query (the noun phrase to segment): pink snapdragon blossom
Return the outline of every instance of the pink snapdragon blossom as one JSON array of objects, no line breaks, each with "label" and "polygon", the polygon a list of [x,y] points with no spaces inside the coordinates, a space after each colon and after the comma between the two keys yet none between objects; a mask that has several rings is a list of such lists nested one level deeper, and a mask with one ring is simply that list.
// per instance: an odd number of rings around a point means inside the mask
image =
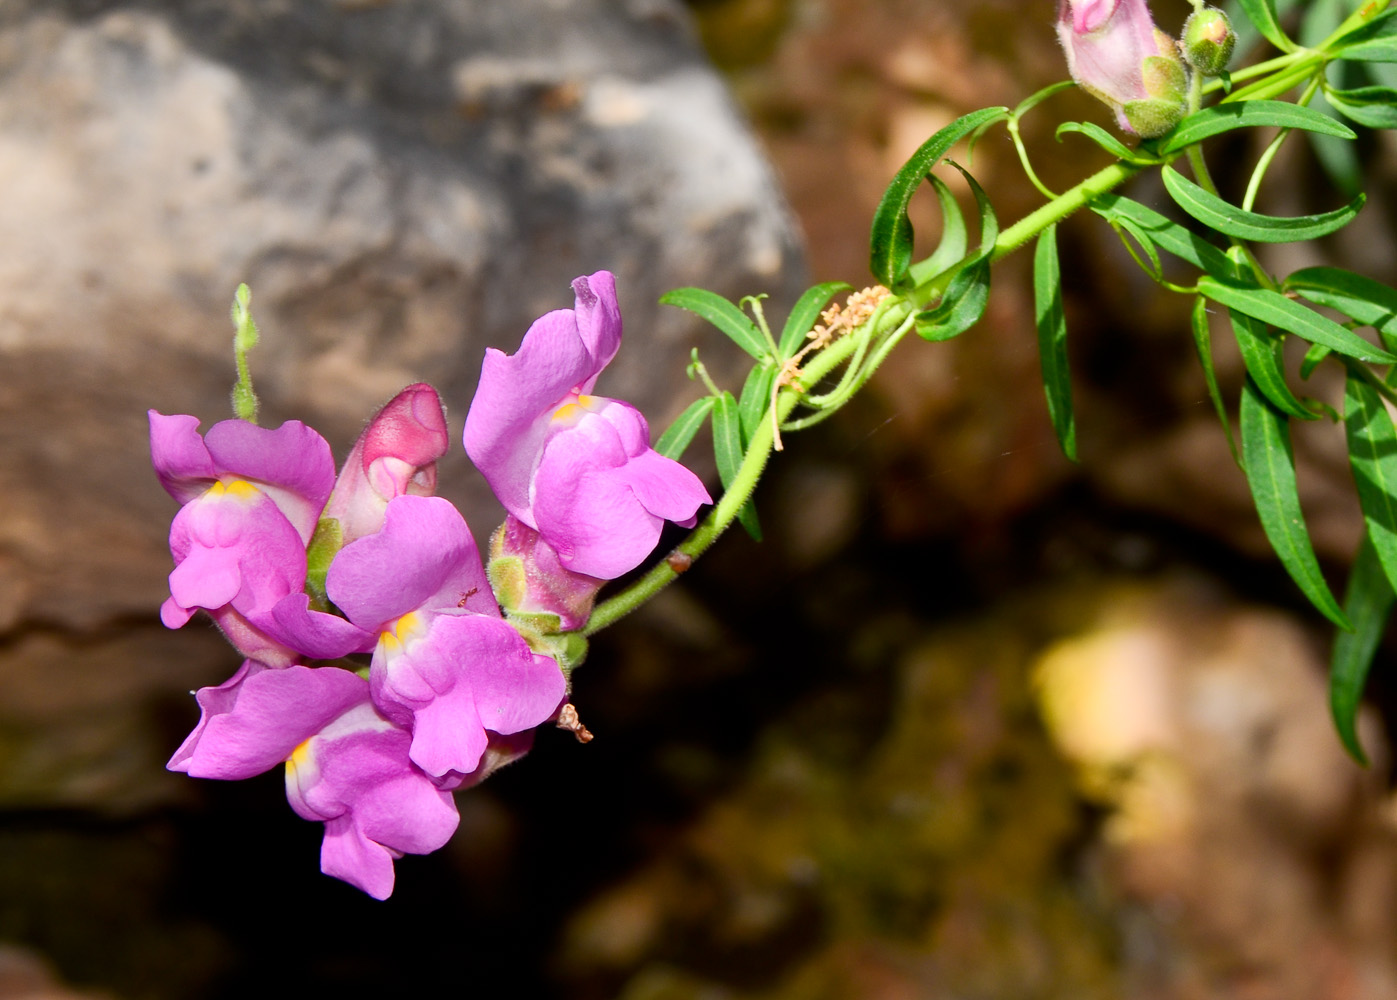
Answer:
[{"label": "pink snapdragon blossom", "polygon": [[343,545],[381,529],[389,500],[401,495],[433,496],[436,485],[436,463],[448,450],[449,440],[444,411],[436,390],[423,382],[406,387],[379,410],[358,439],[343,466],[322,516],[337,521]]},{"label": "pink snapdragon blossom", "polygon": [[369,679],[375,704],[384,715],[412,732],[410,758],[431,776],[469,775],[480,768],[493,734],[508,736],[534,728],[555,714],[566,692],[566,682],[555,660],[532,652],[521,634],[501,618],[471,533],[458,511],[446,499],[408,496],[389,502],[383,530],[347,545],[337,556],[327,578],[327,593],[355,627],[377,637]]},{"label": "pink snapdragon blossom", "polygon": [[1121,129],[1148,138],[1164,134],[1176,125],[1186,111],[1188,76],[1175,41],[1154,26],[1145,0],[1059,0],[1057,29],[1073,77],[1079,85],[1113,109]]},{"label": "pink snapdragon blossom", "polygon": [[170,761],[168,768],[204,778],[241,779],[263,773],[285,760],[287,797],[299,816],[326,824],[321,853],[321,870],[358,887],[378,900],[388,898],[394,886],[393,861],[406,853],[425,854],[444,846],[456,829],[459,819],[450,792],[455,783],[435,781],[408,760],[409,733],[377,712],[370,699],[368,682],[348,670],[295,665],[276,670],[250,660],[226,683],[196,692],[202,719]]},{"label": "pink snapdragon blossom", "polygon": [[287,665],[296,655],[279,640],[271,612],[278,601],[303,587],[306,569],[306,548],[335,479],[330,447],[313,429],[293,420],[272,431],[240,420],[221,421],[200,437],[197,418],[186,415],[167,416],[152,410],[149,414],[152,462],[164,488],[183,505],[171,525],[170,545],[176,566],[170,577],[171,596],[161,608],[161,618],[169,628],[182,627],[199,607],[207,610],[243,655],[257,656],[274,665]]},{"label": "pink snapdragon blossom", "polygon": [[598,376],[620,348],[621,324],[613,274],[602,271],[574,280],[575,308],[552,311],[533,323],[515,355],[487,349],[479,385],[466,419],[464,437],[466,451],[510,514],[539,533],[567,570],[599,579],[613,579],[638,566],[654,548],[666,519],[688,526],[694,523],[698,506],[712,501],[695,474],[651,449],[645,417],[627,403],[591,394]]}]

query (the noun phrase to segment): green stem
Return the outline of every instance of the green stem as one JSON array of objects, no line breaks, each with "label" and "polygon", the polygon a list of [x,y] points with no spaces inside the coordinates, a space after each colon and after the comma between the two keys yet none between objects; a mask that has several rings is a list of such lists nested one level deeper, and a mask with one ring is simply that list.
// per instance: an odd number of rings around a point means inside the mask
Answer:
[{"label": "green stem", "polygon": [[[735,519],[757,485],[773,448],[773,422],[764,419],[755,428],[744,459],[730,486],[707,517],[674,551],[695,559],[708,549]],[[662,560],[631,585],[597,606],[581,634],[590,636],[612,624],[652,598],[678,576],[667,560]],[[864,337],[851,335],[839,339],[813,357],[799,380],[801,389],[815,385],[846,359]],[[794,387],[780,392],[776,403],[778,420],[784,421],[799,401],[799,391]],[[907,317],[906,307],[888,309],[883,324],[901,324]]]},{"label": "green stem", "polygon": [[[1074,213],[1096,197],[1113,189],[1143,170],[1143,166],[1118,161],[1094,174],[1001,232],[995,243],[990,258],[992,264],[1009,255],[1036,237],[1042,230]],[[940,285],[936,293],[945,290],[941,278],[947,283],[955,269],[949,269],[929,284]]]}]

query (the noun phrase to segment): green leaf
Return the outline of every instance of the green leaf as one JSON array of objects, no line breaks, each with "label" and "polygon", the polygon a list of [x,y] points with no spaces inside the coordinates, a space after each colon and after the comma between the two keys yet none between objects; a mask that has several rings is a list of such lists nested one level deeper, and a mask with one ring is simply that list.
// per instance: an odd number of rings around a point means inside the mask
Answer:
[{"label": "green leaf", "polygon": [[1128,220],[1135,227],[1129,230],[1134,236],[1143,231],[1153,244],[1211,274],[1228,275],[1232,273],[1232,266],[1221,250],[1203,238],[1140,203],[1120,195],[1106,194],[1091,201],[1091,207],[1106,220],[1124,226]]},{"label": "green leaf", "polygon": [[851,291],[853,287],[844,282],[832,281],[815,285],[804,292],[791,311],[782,332],[778,348],[780,357],[783,361],[795,355],[801,349],[807,336],[832,297],[842,292]]},{"label": "green leaf", "polygon": [[1358,373],[1349,373],[1345,392],[1344,417],[1351,466],[1369,537],[1381,564],[1393,586],[1397,588],[1397,430],[1377,390]]},{"label": "green leaf", "polygon": [[968,233],[963,214],[950,187],[933,174],[929,174],[927,178],[936,192],[940,206],[943,222],[941,239],[936,249],[928,258],[913,265],[909,273],[912,286],[919,286],[928,280],[935,277],[964,258],[968,245]]},{"label": "green leaf", "polygon": [[1056,224],[1044,228],[1037,241],[1034,259],[1034,279],[1035,309],[1041,368],[1049,414],[1063,452],[1071,461],[1077,461],[1075,426],[1069,365],[1066,348],[1067,331],[1061,293],[1061,281],[1056,239]]},{"label": "green leaf", "polygon": [[1166,139],[1160,150],[1161,156],[1178,152],[1202,140],[1237,128],[1267,126],[1297,129],[1348,139],[1355,139],[1355,133],[1345,125],[1320,112],[1284,101],[1268,100],[1255,100],[1215,105],[1198,111],[1184,119]]},{"label": "green leaf", "polygon": [[661,296],[660,303],[685,309],[698,315],[715,326],[751,356],[759,360],[770,358],[770,353],[765,338],[752,320],[736,305],[716,293],[701,288],[680,288],[668,292]]},{"label": "green leaf", "polygon": [[918,335],[929,341],[942,341],[952,339],[974,326],[982,317],[987,307],[990,283],[989,255],[982,253],[968,263],[954,276],[936,307],[917,313],[915,324]]},{"label": "green leaf", "polygon": [[1385,344],[1391,345],[1393,339],[1397,339],[1397,291],[1375,280],[1343,269],[1327,267],[1310,267],[1293,273],[1283,282],[1282,291],[1295,292],[1312,302],[1337,311],[1364,325],[1375,327],[1384,338]]},{"label": "green leaf", "polygon": [[1155,157],[1143,155],[1138,151],[1127,146],[1114,136],[1099,126],[1092,123],[1066,122],[1059,126],[1055,133],[1055,137],[1060,143],[1065,133],[1078,133],[1087,137],[1112,156],[1130,163],[1151,164],[1161,162]]},{"label": "green leaf", "polygon": [[1345,207],[1323,214],[1286,218],[1265,215],[1244,210],[1232,205],[1187,179],[1171,168],[1166,167],[1161,170],[1165,188],[1179,207],[1198,221],[1229,236],[1261,242],[1288,242],[1314,239],[1337,231],[1354,218],[1364,203],[1365,197],[1361,192]]},{"label": "green leaf", "polygon": [[1397,7],[1389,9],[1334,43],[1331,47],[1337,59],[1372,62],[1397,62]]},{"label": "green leaf", "polygon": [[744,384],[739,404],[739,416],[744,449],[769,407],[772,384],[776,375],[776,368],[773,364],[763,363],[753,367]]},{"label": "green leaf", "polygon": [[1354,626],[1351,632],[1340,631],[1336,636],[1331,659],[1329,692],[1331,713],[1342,743],[1358,763],[1366,766],[1368,761],[1359,741],[1356,726],[1357,715],[1367,677],[1394,603],[1394,590],[1382,567],[1370,539],[1365,535],[1349,575],[1344,600],[1344,611]]},{"label": "green leaf", "polygon": [[655,451],[667,458],[678,460],[701,428],[714,406],[715,401],[713,396],[705,396],[690,404],[663,433],[653,446]]},{"label": "green leaf", "polygon": [[1122,229],[1147,256],[1150,264],[1148,272],[1157,278],[1163,277],[1163,269],[1156,245],[1145,230],[1139,224],[1128,218],[1118,218],[1114,222],[1118,236],[1122,236],[1122,240],[1128,252],[1143,266],[1134,250],[1121,234]]},{"label": "green leaf", "polygon": [[1295,47],[1278,24],[1275,7],[1271,0],[1237,0],[1240,6],[1250,21],[1266,39],[1283,52],[1292,52]]},{"label": "green leaf", "polygon": [[[1351,198],[1363,190],[1364,182],[1358,150],[1354,143],[1338,137],[1306,131],[1305,138],[1325,172],[1342,195]],[[1325,98],[1322,92],[1316,92],[1311,99],[1310,108],[1336,119],[1339,114]]]},{"label": "green leaf", "polygon": [[1351,330],[1311,310],[1278,292],[1242,284],[1236,279],[1224,281],[1212,275],[1204,275],[1198,280],[1197,290],[1208,298],[1314,343],[1321,343],[1344,355],[1365,361],[1386,364],[1397,363],[1397,356],[1369,343]]},{"label": "green leaf", "polygon": [[1397,128],[1397,89],[1381,86],[1368,86],[1349,89],[1324,88],[1326,98],[1335,109],[1352,120],[1369,127],[1378,129]]},{"label": "green leaf", "polygon": [[[731,486],[741,466],[744,456],[740,415],[737,402],[730,392],[724,391],[717,400],[713,410],[714,455],[721,483],[726,490]],[[738,520],[755,540],[761,541],[761,533],[753,503],[749,498],[738,514]]]},{"label": "green leaf", "polygon": [[961,173],[971,190],[976,202],[979,219],[982,250],[988,253],[999,236],[999,222],[986,193],[973,176],[964,167],[952,160],[945,161]]},{"label": "green leaf", "polygon": [[[1285,376],[1282,350],[1283,346],[1282,338],[1271,333],[1266,324],[1243,312],[1230,308],[1228,312],[1237,345],[1245,366],[1254,383],[1274,406],[1289,416],[1305,420],[1317,419],[1318,415],[1302,403],[1289,389]],[[1249,276],[1242,251],[1235,249],[1228,251],[1228,257],[1233,269],[1233,274],[1239,281],[1246,282]]]},{"label": "green leaf", "polygon": [[1030,110],[1043,101],[1058,93],[1076,87],[1076,82],[1070,78],[1048,85],[1022,101],[1012,110],[1011,117],[1015,119],[1020,119]]},{"label": "green leaf", "polygon": [[1006,117],[1009,110],[1003,106],[979,110],[958,119],[940,130],[925,142],[900,169],[886,190],[875,213],[870,235],[870,268],[876,279],[892,290],[901,291],[905,286],[913,254],[913,228],[907,213],[911,198],[924,179],[958,141],[982,126]]},{"label": "green leaf", "polygon": [[1291,577],[1319,611],[1341,628],[1349,631],[1352,626],[1335,600],[1322,575],[1304,522],[1299,500],[1287,417],[1270,405],[1249,378],[1243,388],[1240,409],[1243,467],[1265,534]]},{"label": "green leaf", "polygon": [[1331,349],[1321,344],[1313,344],[1307,349],[1300,366],[1300,378],[1307,381],[1318,366],[1333,353]]},{"label": "green leaf", "polygon": [[1195,348],[1203,370],[1208,393],[1226,436],[1234,460],[1240,464],[1240,457],[1216,373],[1211,344],[1211,332],[1208,318],[1207,301],[1203,296],[1197,296],[1194,303],[1191,320]]}]

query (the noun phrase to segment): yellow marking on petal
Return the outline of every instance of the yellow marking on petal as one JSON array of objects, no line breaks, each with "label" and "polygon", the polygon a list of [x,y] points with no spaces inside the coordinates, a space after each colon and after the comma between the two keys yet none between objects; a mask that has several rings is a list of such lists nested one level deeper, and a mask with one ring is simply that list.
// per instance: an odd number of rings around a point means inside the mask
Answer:
[{"label": "yellow marking on petal", "polygon": [[259,489],[246,481],[239,480],[235,480],[227,484],[226,489],[228,494],[243,500],[252,500],[257,498],[261,495]]},{"label": "yellow marking on petal", "polygon": [[559,422],[570,423],[580,418],[584,411],[582,406],[575,402],[569,402],[556,410],[551,419],[555,422]]},{"label": "yellow marking on petal", "polygon": [[308,761],[310,754],[310,745],[314,738],[314,735],[305,740],[296,747],[288,758],[286,762],[289,771],[294,772],[300,767],[305,765]]},{"label": "yellow marking on petal", "polygon": [[592,409],[595,398],[585,394],[579,394],[577,397],[577,404],[583,408],[588,410]]}]

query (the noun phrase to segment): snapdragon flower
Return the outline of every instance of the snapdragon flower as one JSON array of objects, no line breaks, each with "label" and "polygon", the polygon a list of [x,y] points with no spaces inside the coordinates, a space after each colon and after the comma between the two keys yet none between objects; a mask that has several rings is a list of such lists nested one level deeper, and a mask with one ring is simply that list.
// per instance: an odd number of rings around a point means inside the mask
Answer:
[{"label": "snapdragon flower", "polygon": [[393,861],[405,853],[426,854],[443,846],[455,831],[459,818],[450,792],[459,782],[433,780],[409,760],[410,733],[379,713],[371,702],[368,682],[351,671],[334,668],[312,669],[298,664],[275,670],[250,660],[225,684],[201,689],[196,695],[202,713],[198,724],[167,765],[197,778],[238,779],[253,777],[285,761],[287,798],[300,817],[326,824],[321,853],[321,871],[353,884],[375,898],[386,899],[394,887]]},{"label": "snapdragon flower", "polygon": [[1175,41],[1154,26],[1145,0],[1059,0],[1057,28],[1074,81],[1113,109],[1121,129],[1148,138],[1166,133],[1180,121],[1187,107],[1188,76]]},{"label": "snapdragon flower", "polygon": [[303,587],[306,570],[306,548],[335,479],[330,447],[317,432],[294,420],[272,431],[237,419],[219,422],[201,437],[197,418],[185,415],[169,416],[149,411],[152,462],[164,488],[183,505],[171,525],[170,545],[176,566],[169,577],[171,595],[161,608],[162,621],[170,628],[182,627],[199,607],[206,610],[240,651],[275,665],[287,665],[297,655],[281,641],[271,611],[280,600]]},{"label": "snapdragon flower", "polygon": [[[493,734],[506,736],[536,727],[555,713],[567,690],[559,665],[550,657],[533,653],[519,631],[502,619],[470,531],[460,513],[445,499],[404,495],[389,502],[382,530],[346,545],[335,558],[325,583],[328,596],[347,617],[342,628],[356,630],[373,652],[370,679],[374,702],[386,716],[412,732],[410,758],[432,776],[469,775],[480,766]],[[299,646],[317,647],[322,638],[314,632],[334,616],[312,614],[298,620],[288,614],[283,620]]]},{"label": "snapdragon flower", "polygon": [[650,448],[648,426],[641,412],[624,402],[592,394],[597,378],[619,349],[622,328],[613,274],[602,271],[574,280],[575,308],[551,311],[533,323],[514,356],[490,348],[486,353],[479,385],[466,419],[464,437],[466,451],[509,513],[535,531],[568,571],[603,580],[613,579],[638,566],[655,547],[665,520],[692,527],[699,506],[712,501],[699,479],[687,469]]}]

